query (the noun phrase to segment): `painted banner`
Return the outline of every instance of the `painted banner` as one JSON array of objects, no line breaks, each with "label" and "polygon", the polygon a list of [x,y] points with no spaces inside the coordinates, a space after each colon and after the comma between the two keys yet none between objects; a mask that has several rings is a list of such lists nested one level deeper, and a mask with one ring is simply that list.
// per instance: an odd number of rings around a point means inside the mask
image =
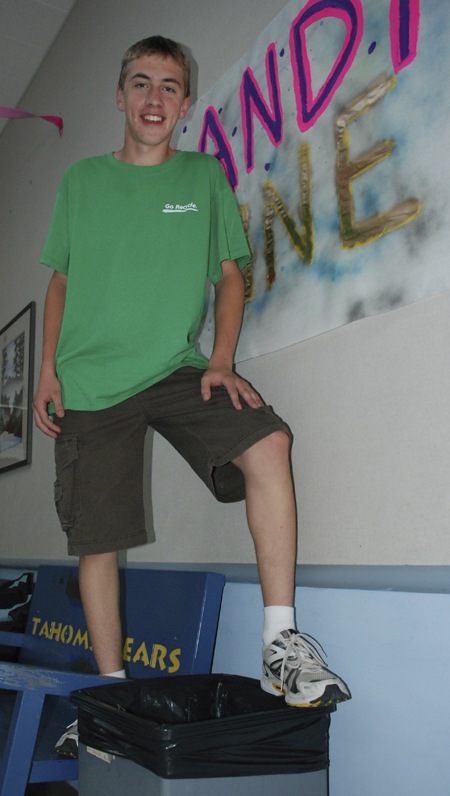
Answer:
[{"label": "painted banner", "polygon": [[[368,315],[384,312],[450,288],[450,227],[446,218],[450,189],[450,111],[448,79],[450,72],[450,13],[448,3],[429,0],[327,0],[291,1],[257,39],[251,49],[197,102],[180,135],[178,147],[213,153],[221,162],[238,200],[254,259],[246,271],[246,311],[236,359],[241,360],[276,350]],[[207,355],[212,343],[213,311],[210,297],[200,344]]]}]

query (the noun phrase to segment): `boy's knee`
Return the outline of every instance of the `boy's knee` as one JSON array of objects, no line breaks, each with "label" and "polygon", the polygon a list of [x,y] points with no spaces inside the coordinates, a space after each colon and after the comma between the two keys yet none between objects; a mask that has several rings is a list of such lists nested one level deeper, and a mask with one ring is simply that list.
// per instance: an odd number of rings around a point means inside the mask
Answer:
[{"label": "boy's knee", "polygon": [[291,441],[289,435],[283,431],[275,431],[270,434],[259,441],[249,448],[240,456],[234,460],[234,464],[243,470],[258,463],[274,465],[275,463],[279,464],[284,461],[289,459]]},{"label": "boy's knee", "polygon": [[287,433],[283,431],[275,431],[262,440],[264,444],[261,449],[267,457],[268,456],[278,458],[282,458],[289,457],[291,441]]}]

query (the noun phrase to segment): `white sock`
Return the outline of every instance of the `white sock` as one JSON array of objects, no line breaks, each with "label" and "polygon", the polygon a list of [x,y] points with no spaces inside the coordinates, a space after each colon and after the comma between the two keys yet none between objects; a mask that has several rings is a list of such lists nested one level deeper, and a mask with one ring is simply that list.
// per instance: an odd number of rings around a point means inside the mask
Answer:
[{"label": "white sock", "polygon": [[283,630],[296,628],[295,619],[295,611],[294,607],[288,606],[265,606],[264,611],[263,644],[266,645],[271,643],[279,633]]},{"label": "white sock", "polygon": [[105,674],[104,676],[120,679],[126,679],[126,674],[124,669],[123,669],[110,673]]}]

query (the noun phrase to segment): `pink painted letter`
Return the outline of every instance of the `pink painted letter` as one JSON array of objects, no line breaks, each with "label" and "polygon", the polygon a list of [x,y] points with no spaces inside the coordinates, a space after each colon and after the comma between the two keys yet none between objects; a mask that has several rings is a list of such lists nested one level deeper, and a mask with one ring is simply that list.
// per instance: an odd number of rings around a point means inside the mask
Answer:
[{"label": "pink painted letter", "polygon": [[232,149],[219,119],[219,115],[212,105],[205,112],[203,122],[202,130],[197,149],[201,152],[206,152],[208,144],[208,137],[214,141],[216,148],[214,155],[222,164],[231,187],[235,190],[238,184],[238,171],[235,162]]},{"label": "pink painted letter", "polygon": [[281,102],[281,95],[278,77],[277,58],[275,44],[271,43],[268,48],[266,56],[266,73],[271,107],[269,108],[258,84],[250,67],[244,71],[241,83],[240,94],[244,148],[244,154],[247,172],[250,173],[254,167],[254,114],[257,115],[271,142],[275,146],[279,146],[283,137],[283,118]]},{"label": "pink painted letter", "polygon": [[396,74],[414,60],[417,54],[417,48],[419,32],[420,12],[420,0],[391,0],[390,7],[390,21],[391,55],[393,67]]},{"label": "pink painted letter", "polygon": [[[304,131],[310,128],[325,110],[352,64],[362,38],[364,22],[361,0],[309,0],[292,24],[290,36],[291,57],[297,104],[297,118],[299,129]],[[346,35],[340,51],[327,78],[321,87],[316,97],[313,97],[310,63],[307,51],[306,29],[314,23],[327,17],[334,17],[342,20],[346,28]]]}]

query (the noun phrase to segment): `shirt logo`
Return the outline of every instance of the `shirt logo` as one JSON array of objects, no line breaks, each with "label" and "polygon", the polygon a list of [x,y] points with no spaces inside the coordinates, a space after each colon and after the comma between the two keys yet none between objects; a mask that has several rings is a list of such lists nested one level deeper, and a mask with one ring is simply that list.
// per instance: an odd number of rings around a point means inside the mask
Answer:
[{"label": "shirt logo", "polygon": [[195,203],[191,203],[184,205],[167,203],[161,212],[166,213],[179,213],[194,212],[198,212],[198,208]]}]

